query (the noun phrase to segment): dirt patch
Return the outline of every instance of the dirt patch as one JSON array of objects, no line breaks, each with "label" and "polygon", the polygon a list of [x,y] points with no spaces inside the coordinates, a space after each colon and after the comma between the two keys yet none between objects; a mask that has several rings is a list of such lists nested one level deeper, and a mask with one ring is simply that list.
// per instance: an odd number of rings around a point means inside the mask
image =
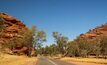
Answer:
[{"label": "dirt patch", "polygon": [[90,58],[73,58],[65,57],[67,58],[63,58],[59,59],[70,63],[72,63],[77,65],[107,65],[106,63],[107,61],[107,59],[102,59]]},{"label": "dirt patch", "polygon": [[1,58],[0,56],[0,65],[36,65],[37,59],[38,58],[34,57],[20,56],[10,55],[4,54],[4,56],[3,54]]}]

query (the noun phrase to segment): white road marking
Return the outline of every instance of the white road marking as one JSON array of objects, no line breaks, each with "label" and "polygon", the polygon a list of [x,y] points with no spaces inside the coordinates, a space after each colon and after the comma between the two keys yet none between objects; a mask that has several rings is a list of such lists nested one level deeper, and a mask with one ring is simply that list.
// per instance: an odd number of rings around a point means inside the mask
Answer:
[{"label": "white road marking", "polygon": [[47,59],[48,61],[55,65],[59,65],[57,64],[51,60]]}]

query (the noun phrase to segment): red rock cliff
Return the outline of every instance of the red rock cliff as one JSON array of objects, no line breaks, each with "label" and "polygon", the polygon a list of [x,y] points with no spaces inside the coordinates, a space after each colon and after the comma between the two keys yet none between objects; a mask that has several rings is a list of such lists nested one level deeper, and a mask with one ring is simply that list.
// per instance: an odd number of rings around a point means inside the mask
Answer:
[{"label": "red rock cliff", "polygon": [[104,24],[104,25],[96,27],[96,28],[91,30],[86,33],[81,35],[82,38],[93,39],[97,37],[103,36],[107,36],[107,24]]},{"label": "red rock cliff", "polygon": [[18,20],[15,18],[9,15],[4,13],[0,13],[0,17],[2,17],[4,23],[3,24],[4,26],[3,31],[3,35],[4,36],[0,37],[0,43],[5,43],[7,39],[12,39],[14,37],[22,37],[22,36],[18,34],[19,29],[20,30],[25,29],[27,30],[28,28],[24,25],[26,24],[24,24],[19,20]]}]

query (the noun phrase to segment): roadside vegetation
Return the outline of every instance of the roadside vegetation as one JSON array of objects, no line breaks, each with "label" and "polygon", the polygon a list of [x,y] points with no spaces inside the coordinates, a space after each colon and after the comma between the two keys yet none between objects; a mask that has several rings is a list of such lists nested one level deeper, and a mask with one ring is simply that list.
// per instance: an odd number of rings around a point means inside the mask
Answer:
[{"label": "roadside vegetation", "polygon": [[107,57],[106,58],[107,54],[107,49],[106,51],[107,47],[107,37],[105,36],[99,37],[101,38],[96,38],[92,40],[88,40],[84,38],[78,37],[73,41],[68,41],[68,38],[67,37],[62,35],[63,34],[59,34],[58,32],[53,32],[53,36],[55,39],[56,44],[53,44],[49,46],[47,46],[43,48],[41,48],[42,54],[47,55],[53,56],[57,55],[55,56],[60,55],[63,57],[88,57],[93,56],[97,58],[102,58],[106,59]]},{"label": "roadside vegetation", "polygon": [[[33,26],[30,28],[25,27],[20,29],[19,31],[18,28],[16,28],[15,27],[15,31],[16,29],[18,30],[18,31],[12,32],[14,31],[11,31],[11,35],[9,32],[8,35],[9,35],[13,37],[11,37],[7,38],[9,37],[5,38],[4,35],[6,35],[7,33],[5,34],[5,29],[7,28],[6,25],[8,24],[5,24],[5,20],[1,15],[0,18],[0,40],[1,38],[0,43],[0,54],[3,50],[4,53],[6,53],[14,55],[23,55],[24,54],[28,56],[36,56],[38,52],[38,50],[42,45],[42,43],[46,41],[46,33],[42,30],[37,29],[37,27],[35,26]],[[17,35],[16,36],[12,36],[13,35]],[[17,23],[17,20],[16,21]]]},{"label": "roadside vegetation", "polygon": [[106,36],[102,36],[98,38],[96,38],[92,40],[88,40],[84,38],[78,37],[74,40],[72,41],[68,41],[68,37],[64,36],[61,34],[57,32],[53,32],[53,36],[55,40],[55,44],[54,44],[41,48],[42,55],[48,56],[52,58],[56,58],[61,60],[70,61],[74,61],[89,62],[96,63],[107,64],[107,38]]},{"label": "roadside vegetation", "polygon": [[[4,38],[5,33],[5,29],[6,27],[4,22],[6,21],[3,19],[4,18],[0,16],[0,65],[36,65],[37,60],[37,56],[36,58],[37,54],[41,53],[37,50],[40,48],[41,48],[42,44],[42,43],[46,41],[46,33],[42,30],[37,29],[37,27],[35,26],[30,27],[32,28],[27,28],[27,26],[25,30],[24,28],[20,30],[17,32],[15,32],[17,36],[15,38],[15,36],[11,38]],[[2,43],[2,39],[4,39],[3,41]],[[13,34],[14,36],[14,33]]]}]

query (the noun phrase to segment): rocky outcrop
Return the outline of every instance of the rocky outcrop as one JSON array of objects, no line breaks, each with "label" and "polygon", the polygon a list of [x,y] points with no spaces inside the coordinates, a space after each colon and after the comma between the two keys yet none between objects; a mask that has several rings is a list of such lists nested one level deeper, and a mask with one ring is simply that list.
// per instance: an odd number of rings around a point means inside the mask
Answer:
[{"label": "rocky outcrop", "polygon": [[101,26],[99,26],[94,29],[88,31],[87,33],[80,35],[80,37],[88,39],[92,39],[103,36],[107,36],[107,23]]},{"label": "rocky outcrop", "polygon": [[[28,27],[27,28],[25,24],[24,25],[23,22],[5,13],[2,13],[2,12],[0,13],[0,24],[2,22],[2,25],[3,25],[2,30],[0,30],[0,33],[1,35],[0,35],[0,47],[2,47],[5,43],[10,42],[8,40],[14,40],[14,38],[22,38],[23,37],[23,35],[19,34],[19,31],[21,31],[21,30],[27,30],[30,29]],[[8,48],[5,49],[9,54],[11,53],[12,54],[12,52],[14,53],[18,53],[21,54],[21,53],[23,54],[24,52],[26,54],[28,53],[28,50],[30,48],[20,45],[21,43],[18,44],[14,49],[12,49],[12,51],[10,52],[10,49]],[[10,43],[11,44],[11,43]],[[35,51],[35,50],[34,50]],[[9,53],[10,52],[10,53]]]},{"label": "rocky outcrop", "polygon": [[4,34],[3,38],[9,38],[7,39],[14,37],[21,37],[21,36],[17,34],[19,30],[25,29],[29,29],[24,25],[26,24],[24,24],[19,20],[18,20],[15,18],[4,13],[0,13],[0,17],[2,17],[4,22]]}]

